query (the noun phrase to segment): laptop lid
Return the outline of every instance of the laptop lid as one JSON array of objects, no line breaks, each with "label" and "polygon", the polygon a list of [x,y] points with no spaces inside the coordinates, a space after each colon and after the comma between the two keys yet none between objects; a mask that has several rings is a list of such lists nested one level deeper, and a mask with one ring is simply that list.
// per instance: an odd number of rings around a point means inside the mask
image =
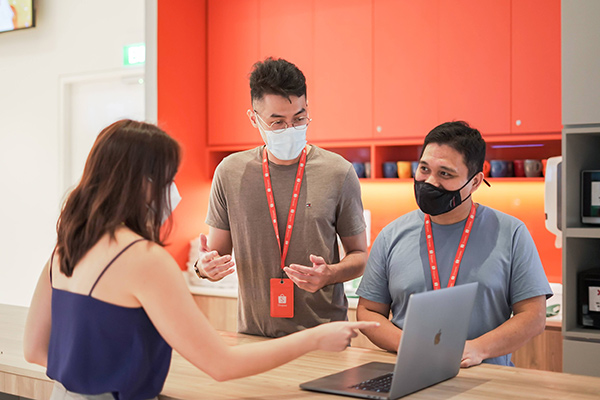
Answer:
[{"label": "laptop lid", "polygon": [[[456,376],[459,370],[478,284],[471,283],[438,290],[416,293],[410,296],[401,339],[395,364],[372,362],[331,375],[301,384],[302,389],[364,398],[395,399]],[[389,393],[350,388],[364,381],[391,372],[393,369],[393,377]]]}]

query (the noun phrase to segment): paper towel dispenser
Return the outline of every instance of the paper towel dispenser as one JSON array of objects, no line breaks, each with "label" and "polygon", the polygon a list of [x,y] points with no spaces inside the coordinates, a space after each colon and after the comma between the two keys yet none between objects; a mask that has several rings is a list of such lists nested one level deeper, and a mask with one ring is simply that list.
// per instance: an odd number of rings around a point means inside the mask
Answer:
[{"label": "paper towel dispenser", "polygon": [[545,177],[545,193],[544,197],[545,225],[547,230],[556,235],[555,247],[562,248],[562,229],[561,216],[562,208],[561,204],[562,156],[548,158],[546,166]]}]

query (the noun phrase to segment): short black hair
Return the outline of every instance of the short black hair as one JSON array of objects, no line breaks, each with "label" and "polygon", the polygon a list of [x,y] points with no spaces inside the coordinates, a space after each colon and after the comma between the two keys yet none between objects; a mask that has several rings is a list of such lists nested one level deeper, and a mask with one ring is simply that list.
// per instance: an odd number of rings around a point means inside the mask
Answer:
[{"label": "short black hair", "polygon": [[473,176],[477,173],[483,171],[483,166],[486,155],[486,144],[480,133],[477,129],[471,127],[467,122],[461,121],[452,121],[439,125],[429,132],[425,138],[420,157],[421,158],[426,147],[431,143],[448,145],[463,155],[463,158],[469,172],[469,177]]},{"label": "short black hair", "polygon": [[305,76],[296,65],[283,59],[274,59],[270,57],[262,61],[254,64],[250,77],[251,101],[260,100],[267,94],[272,94],[282,96],[289,100],[291,96],[301,97],[306,95],[307,90]]}]

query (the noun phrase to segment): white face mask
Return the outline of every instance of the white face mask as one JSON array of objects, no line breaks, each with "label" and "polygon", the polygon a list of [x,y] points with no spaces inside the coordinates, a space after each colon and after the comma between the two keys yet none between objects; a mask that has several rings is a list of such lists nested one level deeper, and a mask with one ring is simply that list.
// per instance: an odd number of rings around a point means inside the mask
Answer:
[{"label": "white face mask", "polygon": [[173,181],[167,190],[170,195],[170,206],[171,204],[170,210],[167,203],[165,206],[161,222],[162,225],[166,221],[172,212],[177,206],[181,200],[181,197],[178,191],[177,187]]},{"label": "white face mask", "polygon": [[299,156],[302,150],[307,144],[306,138],[307,124],[300,129],[289,127],[280,133],[273,133],[275,132],[265,130],[258,124],[259,129],[263,134],[263,139],[268,149],[277,159],[286,161],[295,159]]}]

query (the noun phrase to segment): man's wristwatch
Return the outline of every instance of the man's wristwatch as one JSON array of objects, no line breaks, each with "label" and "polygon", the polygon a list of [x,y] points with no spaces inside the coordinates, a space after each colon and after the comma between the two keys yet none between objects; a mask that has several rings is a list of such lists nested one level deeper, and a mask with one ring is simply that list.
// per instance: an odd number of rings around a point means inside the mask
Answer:
[{"label": "man's wristwatch", "polygon": [[208,279],[208,277],[207,276],[203,276],[200,271],[197,265],[199,260],[196,260],[193,266],[196,274],[200,279]]}]

